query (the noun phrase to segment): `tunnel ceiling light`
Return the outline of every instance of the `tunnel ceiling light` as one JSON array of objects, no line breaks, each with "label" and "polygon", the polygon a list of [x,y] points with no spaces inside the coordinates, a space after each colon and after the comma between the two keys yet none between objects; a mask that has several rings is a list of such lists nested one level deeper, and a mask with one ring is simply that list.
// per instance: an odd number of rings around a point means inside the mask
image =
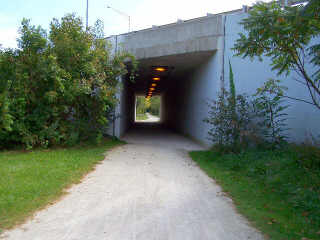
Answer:
[{"label": "tunnel ceiling light", "polygon": [[155,67],[154,69],[159,72],[162,72],[166,71],[166,68],[164,67]]},{"label": "tunnel ceiling light", "polygon": [[158,77],[153,77],[153,80],[156,81],[160,81],[160,78]]},{"label": "tunnel ceiling light", "polygon": [[156,83],[152,83],[151,86],[154,87],[158,85]]},{"label": "tunnel ceiling light", "polygon": [[152,87],[148,89],[151,91],[154,91],[156,89]]}]

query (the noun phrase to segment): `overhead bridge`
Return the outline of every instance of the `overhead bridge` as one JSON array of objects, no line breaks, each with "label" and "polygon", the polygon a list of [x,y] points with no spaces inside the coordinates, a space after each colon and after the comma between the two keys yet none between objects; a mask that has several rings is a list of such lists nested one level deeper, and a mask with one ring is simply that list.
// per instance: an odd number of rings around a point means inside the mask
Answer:
[{"label": "overhead bridge", "polygon": [[[134,82],[130,82],[128,78],[122,78],[122,89],[120,95],[120,104],[117,110],[121,117],[115,122],[115,134],[120,137],[134,124],[135,106],[135,97],[140,95],[145,96],[151,83],[154,82],[157,84],[153,96],[157,95],[161,96],[161,122],[163,126],[192,137],[203,142],[208,142],[207,136],[208,126],[202,121],[207,117],[208,109],[206,103],[209,98],[213,98],[216,94],[217,90],[221,88],[221,74],[222,68],[218,63],[223,61],[222,56],[224,28],[224,15],[218,14],[185,21],[179,20],[175,23],[162,26],[154,26],[148,29],[110,37],[106,39],[111,42],[114,51],[127,51],[134,55],[139,62],[139,68],[138,75]],[[154,70],[156,66],[165,66],[166,72],[157,72]],[[160,77],[158,81],[153,80],[154,77]]]},{"label": "overhead bridge", "polygon": [[[269,78],[280,78],[270,69],[268,58],[264,62],[245,60],[234,56],[232,49],[239,33],[244,31],[239,22],[247,15],[248,7],[242,9],[219,14],[209,14],[203,17],[184,21],[180,20],[174,23],[161,26],[155,26],[151,28],[108,37],[107,41],[111,43],[113,52],[126,51],[134,55],[139,62],[138,75],[133,83],[127,76],[120,79],[122,83],[119,95],[120,103],[116,110],[116,116],[119,116],[109,130],[109,134],[113,134],[119,137],[123,136],[128,130],[135,125],[135,114],[136,96],[146,96],[152,83],[157,83],[153,95],[161,96],[161,124],[165,127],[190,137],[206,145],[210,145],[208,131],[212,126],[203,121],[208,115],[209,109],[208,102],[217,99],[217,95],[221,88],[228,86],[229,72],[229,60],[232,65],[234,74],[237,93],[244,93],[251,94]],[[290,109],[292,117],[289,122],[289,127],[296,129],[290,133],[293,140],[298,139],[305,134],[307,127],[299,128],[301,122],[306,121],[300,113],[302,108],[305,114],[313,116],[313,110],[308,106],[300,106],[300,103],[295,103]],[[304,126],[318,126],[317,121],[312,118],[308,118],[309,123]],[[166,71],[162,72],[154,71],[157,66],[165,67]],[[293,81],[288,82],[294,94],[297,86],[291,86]],[[308,97],[308,93],[300,90],[299,94]],[[154,77],[161,78],[155,82]]]}]

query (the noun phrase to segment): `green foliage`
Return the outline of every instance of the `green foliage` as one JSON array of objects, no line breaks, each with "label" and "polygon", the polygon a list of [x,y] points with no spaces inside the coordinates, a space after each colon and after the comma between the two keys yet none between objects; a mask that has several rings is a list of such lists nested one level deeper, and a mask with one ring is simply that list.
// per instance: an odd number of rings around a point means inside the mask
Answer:
[{"label": "green foliage", "polygon": [[[317,0],[310,0],[306,6],[305,6],[301,12],[301,17],[309,19],[309,21],[312,21],[311,28],[312,26],[315,31],[313,35],[313,37],[319,36],[320,28],[319,18],[320,6],[320,2]],[[309,56],[311,56],[311,63],[312,63],[317,67],[316,72],[315,72],[313,77],[314,77],[319,80],[318,81],[319,83],[320,75],[320,68],[316,66],[320,66],[320,43],[312,45],[308,50],[309,50]]]},{"label": "green foliage", "polygon": [[[136,101],[136,111],[137,115],[140,114],[141,114],[140,118],[145,118],[146,115],[145,114],[146,112],[150,112],[152,115],[159,116],[160,112],[160,105],[161,99],[159,96],[155,96],[150,99],[151,100],[146,100],[146,98],[142,96],[138,96]],[[145,119],[141,119],[139,120],[143,120]]]},{"label": "green foliage", "polygon": [[288,108],[288,105],[284,105],[283,94],[286,89],[285,87],[279,85],[280,81],[278,80],[269,79],[261,88],[258,88],[255,94],[254,104],[257,115],[261,120],[258,125],[260,126],[265,139],[269,141],[275,147],[285,142],[286,136],[285,138],[284,132],[287,130],[286,125],[287,115],[284,111]]},{"label": "green foliage", "polygon": [[315,169],[320,170],[320,150],[319,146],[311,145],[313,144],[309,144],[303,143],[305,144],[295,146],[295,150],[297,155],[297,160],[300,165],[308,169]]},{"label": "green foliage", "polygon": [[284,111],[289,107],[283,104],[283,98],[286,88],[279,85],[281,81],[269,79],[262,87],[257,89],[256,93],[250,98],[246,94],[236,95],[233,71],[229,61],[230,70],[229,79],[230,93],[223,89],[219,94],[217,100],[213,100],[209,105],[210,109],[208,118],[203,120],[213,126],[208,133],[214,145],[214,150],[223,153],[230,152],[238,152],[249,146],[264,147],[277,147],[285,143],[286,136],[285,136],[287,115]]},{"label": "green foliage", "polygon": [[194,152],[189,153],[191,156],[208,175],[214,178],[228,195],[232,197],[239,211],[243,214],[260,230],[274,240],[290,239],[294,240],[309,239],[319,239],[320,219],[320,179],[319,168],[307,168],[302,161],[310,158],[310,155],[319,162],[320,156],[318,150],[294,146],[289,146],[286,148],[265,151],[257,150],[247,150],[237,154],[230,153],[222,155],[212,151]]},{"label": "green foliage", "polygon": [[213,100],[209,105],[210,109],[208,118],[203,120],[213,126],[209,131],[209,136],[213,143],[217,145],[216,148],[219,148],[222,152],[229,151],[238,152],[242,148],[248,144],[248,139],[249,135],[248,133],[252,123],[252,117],[251,119],[253,109],[246,95],[236,95],[235,91],[234,78],[231,65],[230,63],[230,72],[229,77],[230,93],[223,89],[219,94],[217,100]]},{"label": "green foliage", "polygon": [[139,114],[145,114],[147,110],[147,103],[145,97],[141,96],[137,96],[136,99],[136,113]]},{"label": "green foliage", "polygon": [[86,31],[80,18],[70,14],[59,20],[55,19],[51,22],[49,34],[40,27],[32,26],[29,20],[24,19],[21,24],[20,35],[18,42],[19,49],[14,50],[6,49],[0,51],[0,111],[1,116],[0,125],[0,147],[8,147],[14,144],[22,144],[27,148],[38,146],[47,147],[51,145],[62,144],[72,145],[82,140],[89,139],[97,141],[101,140],[102,131],[108,124],[107,116],[117,104],[116,93],[118,85],[118,77],[127,73],[124,63],[125,58],[130,57],[133,61],[133,73],[137,65],[131,55],[120,53],[112,57],[110,53],[110,47],[104,39],[99,39],[103,34],[103,24],[98,21],[93,29]]},{"label": "green foliage", "polygon": [[232,107],[235,115],[236,109],[235,110],[236,103],[236,93],[234,81],[234,76],[230,60],[229,62],[229,78],[230,94],[231,100],[230,105],[231,103]]},{"label": "green foliage", "polygon": [[[312,100],[310,103],[320,109],[320,73],[319,68],[320,66],[319,43],[309,47],[311,40],[316,37],[319,37],[320,31],[320,17],[316,9],[320,8],[320,1],[312,1],[305,7],[302,5],[287,7],[283,7],[275,1],[271,3],[258,2],[249,12],[249,17],[242,20],[241,24],[248,33],[247,35],[241,34],[234,47],[238,56],[254,58],[258,56],[261,61],[264,55],[271,58],[272,69],[277,71],[280,74],[289,74],[291,70],[296,72],[300,75],[302,86],[307,88]],[[308,62],[315,67],[309,71],[304,66]]]},{"label": "green foliage", "polygon": [[137,114],[136,116],[136,120],[140,121],[139,120],[141,121],[142,120],[147,120],[148,119],[148,115],[147,117],[146,113],[142,114]]},{"label": "green foliage", "polygon": [[160,110],[161,98],[159,96],[155,96],[150,99],[150,105],[147,110],[149,112],[153,115],[158,116],[160,115]]},{"label": "green foliage", "polygon": [[228,92],[225,90],[218,95],[218,99],[212,101],[209,105],[210,109],[209,113],[209,117],[203,120],[213,126],[209,131],[210,140],[215,144],[217,148],[224,152],[237,152],[248,145],[249,143],[248,139],[252,121],[251,117],[252,113],[251,112],[252,106],[248,100],[248,97],[245,95],[236,95],[236,105],[229,104],[232,102],[232,98]]}]

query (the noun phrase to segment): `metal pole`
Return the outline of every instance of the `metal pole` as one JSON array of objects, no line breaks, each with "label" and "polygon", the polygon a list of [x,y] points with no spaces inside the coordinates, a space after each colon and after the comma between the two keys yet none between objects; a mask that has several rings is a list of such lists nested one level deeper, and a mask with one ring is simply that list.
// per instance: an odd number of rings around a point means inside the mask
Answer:
[{"label": "metal pole", "polygon": [[129,21],[129,27],[128,32],[130,32],[131,19],[130,15],[129,17],[128,15]]},{"label": "metal pole", "polygon": [[109,8],[121,15],[122,15],[128,18],[128,32],[130,32],[131,28],[131,17],[127,14],[112,7],[108,5],[107,4],[107,8]]},{"label": "metal pole", "polygon": [[89,0],[87,0],[86,14],[86,30],[88,30],[88,10],[89,4]]}]

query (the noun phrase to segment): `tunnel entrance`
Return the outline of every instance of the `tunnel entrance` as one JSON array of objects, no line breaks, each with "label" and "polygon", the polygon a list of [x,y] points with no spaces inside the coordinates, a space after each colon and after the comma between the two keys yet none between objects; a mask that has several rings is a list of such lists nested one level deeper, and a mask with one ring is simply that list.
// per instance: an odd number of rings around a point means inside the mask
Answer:
[{"label": "tunnel entrance", "polygon": [[[119,137],[124,136],[129,129],[138,127],[140,129],[152,126],[159,127],[186,135],[203,142],[208,141],[208,134],[209,126],[203,121],[208,115],[209,109],[207,103],[210,99],[214,99],[221,86],[220,79],[221,69],[218,68],[219,57],[216,51],[204,51],[185,54],[174,55],[145,59],[139,59],[139,68],[137,76],[133,82],[128,76],[123,80],[123,88],[121,93],[120,106],[120,132]],[[143,101],[157,98],[160,106],[158,110],[159,117],[155,124],[143,124],[146,117],[140,110],[139,106]],[[153,114],[146,110],[145,113]]]}]

